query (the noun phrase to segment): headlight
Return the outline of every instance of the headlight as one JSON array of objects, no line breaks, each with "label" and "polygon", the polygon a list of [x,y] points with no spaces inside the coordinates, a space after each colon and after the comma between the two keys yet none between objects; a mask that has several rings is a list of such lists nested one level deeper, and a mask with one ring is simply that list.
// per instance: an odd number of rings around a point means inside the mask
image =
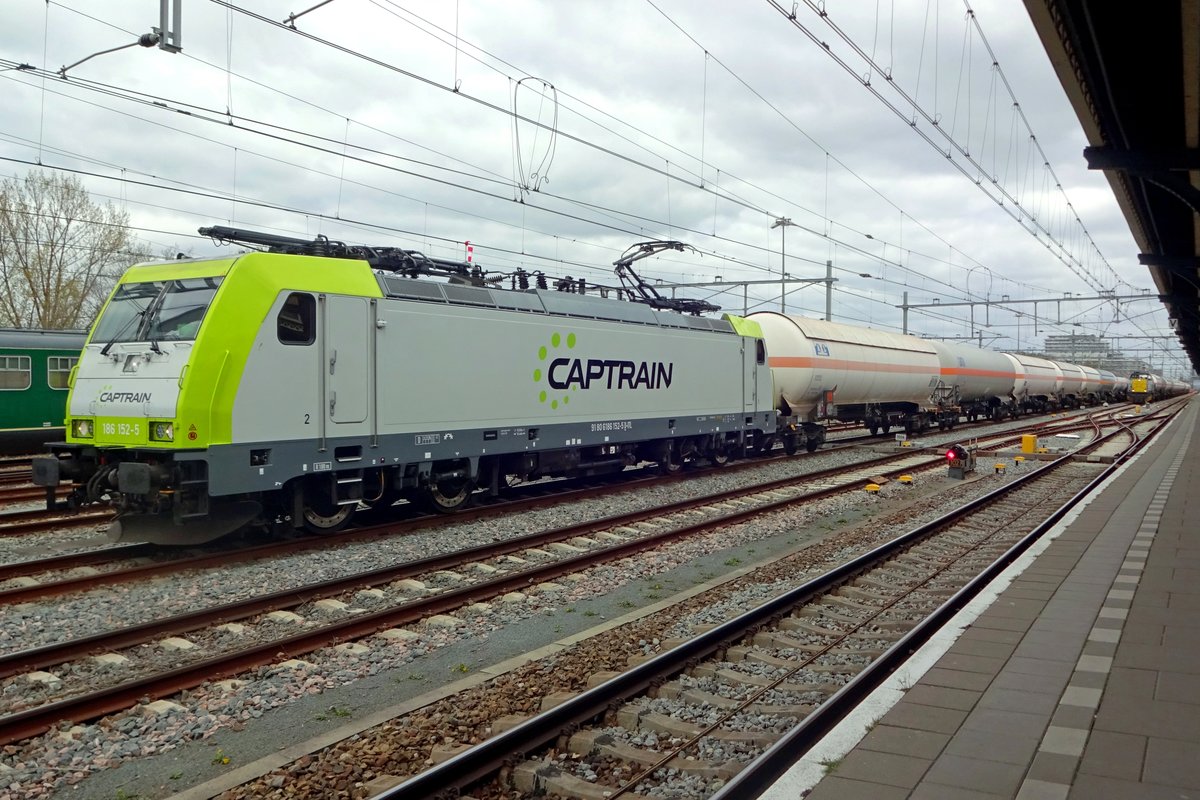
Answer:
[{"label": "headlight", "polygon": [[93,438],[94,432],[94,425],[92,419],[72,419],[71,426],[72,435],[77,438]]},{"label": "headlight", "polygon": [[173,422],[160,421],[151,423],[151,432],[150,439],[153,441],[168,442],[173,442]]}]

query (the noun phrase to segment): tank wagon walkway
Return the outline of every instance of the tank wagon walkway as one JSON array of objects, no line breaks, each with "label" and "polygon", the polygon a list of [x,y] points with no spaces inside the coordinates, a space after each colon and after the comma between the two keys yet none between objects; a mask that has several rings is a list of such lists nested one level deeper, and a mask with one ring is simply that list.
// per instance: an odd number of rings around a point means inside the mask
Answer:
[{"label": "tank wagon walkway", "polygon": [[898,683],[901,700],[888,710],[855,712],[870,731],[841,759],[822,747],[835,744],[828,738],[762,797],[797,798],[816,781],[808,800],[977,798],[1142,800],[1200,798],[1200,429],[1200,401],[1194,400],[1172,426],[1102,490],[965,629],[943,655],[915,654],[933,666],[920,678]]}]

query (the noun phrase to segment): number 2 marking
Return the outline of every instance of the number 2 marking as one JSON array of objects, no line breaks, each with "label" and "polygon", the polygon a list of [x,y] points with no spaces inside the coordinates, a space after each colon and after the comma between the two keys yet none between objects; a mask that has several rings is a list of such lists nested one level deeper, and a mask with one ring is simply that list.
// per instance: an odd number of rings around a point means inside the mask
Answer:
[{"label": "number 2 marking", "polygon": [[306,413],[304,416],[304,424],[306,425],[310,424],[310,414]]}]

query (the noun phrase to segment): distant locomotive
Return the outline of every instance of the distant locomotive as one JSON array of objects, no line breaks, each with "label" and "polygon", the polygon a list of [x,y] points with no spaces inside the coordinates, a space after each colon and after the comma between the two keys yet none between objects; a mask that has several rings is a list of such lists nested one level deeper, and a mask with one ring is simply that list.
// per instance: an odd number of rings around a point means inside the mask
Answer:
[{"label": "distant locomotive", "polygon": [[418,252],[295,239],[225,228],[205,228],[205,236],[267,248],[228,257],[131,266],[120,280],[90,334],[73,381],[65,439],[34,464],[35,483],[49,488],[69,480],[71,504],[106,503],[120,512],[110,531],[115,539],[175,543],[206,541],[248,524],[332,532],[344,527],[359,506],[387,506],[404,497],[444,512],[462,508],[479,491],[495,494],[514,481],[617,471],[645,460],[673,473],[691,459],[722,463],[781,446],[789,453],[821,447],[828,420],[859,420],[875,433],[896,426],[910,432],[955,425],[960,418],[993,418],[1114,398],[1118,380],[1076,366],[768,312],[742,316],[702,316],[718,309],[703,301],[662,297],[633,271],[632,262],[665,249],[685,249],[679,242],[643,242],[616,263],[620,288],[527,274],[491,275],[473,265],[428,258]]},{"label": "distant locomotive", "polygon": [[1173,379],[1169,379],[1157,374],[1139,371],[1131,374],[1129,381],[1129,387],[1128,396],[1131,401],[1138,403],[1146,403],[1180,395],[1189,391],[1191,387],[1185,382]]},{"label": "distant locomotive", "polygon": [[86,333],[82,331],[0,328],[0,453],[9,454],[43,451],[45,443],[62,438],[69,377],[86,339]]}]

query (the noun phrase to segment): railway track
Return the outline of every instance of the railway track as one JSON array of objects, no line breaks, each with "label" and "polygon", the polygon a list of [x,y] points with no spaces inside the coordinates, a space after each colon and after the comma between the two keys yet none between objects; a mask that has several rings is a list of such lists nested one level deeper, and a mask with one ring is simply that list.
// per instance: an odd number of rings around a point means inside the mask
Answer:
[{"label": "railway track", "polygon": [[[345,627],[339,632],[309,630],[334,619],[339,612],[317,612],[318,603],[323,600],[336,601],[328,606],[336,609],[338,602],[348,603],[350,607],[344,614],[352,622],[373,624],[376,631],[382,626],[387,630],[398,632],[396,640],[370,636],[358,640],[373,650],[379,648],[379,643],[392,641],[391,648],[404,648],[416,629],[423,640],[427,629],[432,630],[436,625],[435,619],[448,613],[460,618],[486,612],[475,610],[491,605],[498,609],[506,606],[505,594],[528,594],[531,598],[547,591],[554,597],[553,578],[549,571],[543,575],[531,572],[517,582],[515,591],[504,592],[504,587],[485,587],[492,594],[474,595],[482,581],[458,584],[459,576],[465,576],[473,580],[488,573],[488,566],[498,569],[511,567],[514,559],[523,560],[536,567],[557,568],[551,562],[537,563],[537,558],[524,558],[524,551],[515,551],[506,555],[494,557],[492,561],[475,561],[480,566],[464,566],[460,563],[447,561],[439,570],[433,562],[424,565],[429,571],[379,584],[377,589],[364,589],[361,579],[358,586],[346,588],[340,595],[335,591],[313,596],[297,605],[281,606],[275,611],[289,609],[300,612],[305,621],[300,623],[305,634],[312,633],[312,637],[297,635],[298,628],[288,628],[289,623],[264,624],[263,614],[254,614],[231,622],[228,617],[220,623],[239,628],[242,632],[234,636],[233,644],[224,642],[230,653],[236,657],[238,653],[249,660],[245,663],[273,664],[269,667],[232,666],[233,674],[246,675],[246,669],[252,670],[253,674],[262,675],[264,670],[269,669],[271,674],[288,672],[293,667],[280,667],[278,653],[285,652],[294,657],[300,671],[307,669],[299,659],[305,652],[316,651],[322,643],[336,642],[347,647],[362,648],[354,639],[366,635]],[[224,634],[211,633],[221,626],[201,622],[176,637],[162,632],[143,639],[141,645],[131,643],[124,650],[113,640],[107,643],[97,640],[81,658],[53,663],[56,657],[50,650],[42,654],[48,661],[42,665],[51,678],[46,679],[44,675],[35,678],[28,672],[14,671],[4,682],[6,697],[27,698],[34,703],[43,700],[67,704],[48,707],[44,718],[54,727],[58,727],[58,720],[74,718],[87,719],[105,711],[89,712],[77,715],[70,705],[80,700],[79,688],[84,687],[90,689],[99,687],[107,681],[111,690],[110,701],[121,694],[119,683],[124,682],[126,695],[112,706],[112,710],[131,709],[118,714],[119,719],[131,714],[136,717],[145,712],[136,710],[147,697],[156,696],[169,697],[174,691],[166,683],[160,684],[162,695],[150,684],[137,684],[137,680],[125,680],[137,674],[150,679],[155,660],[160,668],[168,663],[174,665],[176,674],[167,678],[195,685],[204,684],[205,688],[196,689],[202,693],[212,693],[211,680],[215,671],[210,659],[195,655],[198,650],[206,656],[214,655],[218,649],[204,650],[212,642],[230,632],[227,627]],[[424,609],[415,606],[409,609],[413,622],[388,622],[381,616],[369,620],[355,610],[363,609],[369,614],[382,613],[388,610],[373,606],[378,591],[391,595],[395,584],[403,584],[407,581],[418,581],[425,584],[420,596],[411,599],[431,601]],[[151,559],[161,558],[163,553],[148,549],[137,550],[134,546],[130,549],[113,547],[111,555],[130,560],[139,560],[143,566]],[[185,638],[200,646],[194,650],[182,651],[170,651],[163,645],[170,638]],[[567,565],[561,579],[569,588],[582,566],[581,562],[576,566]],[[8,740],[21,749],[41,747],[40,740],[19,737]],[[28,598],[22,599],[19,593],[6,598],[10,608],[14,602],[22,602],[21,609],[34,609]],[[1050,427],[1058,431],[1067,425],[1092,424],[1078,421],[1052,420]],[[555,542],[548,542],[539,547],[532,543],[526,543],[526,550],[553,550]],[[626,527],[641,528],[644,533],[647,526],[655,524],[654,516]],[[0,718],[0,724],[30,722],[11,715]],[[18,570],[4,567],[0,580],[20,575]],[[262,645],[262,651],[256,655],[262,660],[253,662],[254,654],[248,651],[247,645]],[[944,461],[939,449],[927,456],[938,465]],[[911,458],[922,455],[911,450],[897,452],[892,455]],[[338,538],[327,540],[309,540],[321,546],[342,541]],[[270,634],[275,638],[267,639],[258,635],[273,625],[276,629]],[[884,471],[882,466],[863,468],[876,475]],[[861,496],[861,479],[850,491]],[[214,573],[209,585],[221,582],[220,573]],[[30,705],[17,713],[38,712],[37,708]],[[1010,441],[1018,438],[1020,432],[1004,434]],[[746,469],[761,465],[763,461],[747,462]],[[598,541],[607,538],[598,532],[589,537]],[[660,547],[670,547],[669,537],[665,536]],[[440,601],[451,604],[440,611],[437,605]],[[736,499],[725,499],[724,504],[732,506]],[[126,626],[124,633],[131,633],[134,626]],[[685,484],[680,484],[680,494],[686,491]],[[716,473],[723,475],[733,471],[727,469]],[[104,568],[103,561],[94,561],[99,567]],[[122,658],[130,659],[125,665],[120,664]],[[564,543],[570,547],[579,546],[568,541]],[[635,548],[630,552],[648,552]],[[626,557],[625,561],[633,563],[634,559]],[[99,554],[92,554],[92,558],[100,558]],[[142,578],[148,578],[150,574],[144,573]],[[156,679],[163,679],[164,675],[158,675]],[[809,480],[803,477],[792,480]],[[194,667],[189,675],[184,674]],[[240,679],[233,684],[240,684]]]},{"label": "railway track", "polygon": [[[310,537],[232,547],[222,544],[199,548],[200,552],[136,544],[0,565],[0,580],[18,584],[0,588],[0,603],[15,603],[190,570],[200,569],[328,547],[331,542],[348,543],[419,530],[447,523],[447,519],[437,514],[403,518],[400,530],[394,521],[353,529],[333,539]],[[678,477],[648,474],[565,491],[553,491],[554,484],[544,484],[456,515],[453,521],[462,522],[587,498],[606,491],[619,491],[663,481],[678,481]],[[107,512],[86,512],[72,516],[46,516],[46,512],[31,511],[0,515],[0,536],[59,527],[66,522],[88,524],[108,520]],[[1099,414],[1090,414],[1086,421],[1058,420],[1039,423],[1038,429],[1077,429],[1096,428]],[[995,449],[1018,441],[1020,434],[1001,433],[983,440]],[[725,472],[756,469],[766,462],[759,460],[746,460],[720,468]],[[903,454],[869,458],[863,466],[884,465]],[[85,574],[61,575],[87,567]],[[811,477],[819,480],[824,473],[819,471]]]},{"label": "railway track", "polygon": [[[270,594],[107,633],[0,656],[0,678],[14,678],[96,652],[111,653],[210,626],[328,601],[345,608],[364,587],[389,587],[398,602],[391,608],[349,616],[295,636],[275,637],[252,649],[239,640],[227,655],[67,699],[51,697],[53,692],[94,685],[101,676],[77,669],[78,684],[71,688],[66,681],[51,681],[42,692],[26,692],[21,702],[47,701],[39,707],[0,716],[0,745],[42,732],[59,719],[85,720],[126,706],[131,698],[165,696],[217,676],[233,675],[252,666],[271,662],[279,651],[301,654],[335,641],[364,636],[541,584],[599,563],[626,556],[720,525],[728,525],[798,501],[812,501],[838,492],[857,491],[888,462],[896,474],[941,463],[941,455],[901,453],[849,470],[839,469],[678,503],[673,507],[640,511],[613,518],[586,522],[393,567]],[[5,593],[4,601],[28,600],[28,591],[17,588]],[[211,653],[217,643],[210,634],[203,650]],[[176,664],[183,659],[176,652],[168,659]],[[820,488],[810,488],[824,479],[829,482]],[[671,523],[671,516],[688,518]],[[434,586],[431,596],[420,597]]]},{"label": "railway track", "polygon": [[[812,502],[838,493],[857,492],[869,480],[942,465],[943,454],[908,451],[878,457],[850,468],[838,468],[679,502],[669,506],[569,526],[454,553],[259,596],[115,630],[0,656],[0,678],[29,682],[28,674],[102,652],[105,664],[129,664],[131,656],[151,665],[149,673],[130,678],[139,669],[127,668],[116,683],[99,690],[96,686],[114,678],[114,672],[77,663],[61,672],[70,679],[46,680],[28,692],[0,718],[0,744],[36,735],[59,719],[85,720],[127,706],[131,698],[162,697],[221,675],[232,675],[249,667],[272,662],[278,652],[301,654],[336,641],[359,637],[518,591],[609,561],[722,526],[729,526],[799,502]],[[229,554],[207,555],[167,564],[139,564],[112,573],[65,578],[49,583],[15,586],[0,593],[0,603],[26,602],[60,592],[156,575],[176,570],[224,563]],[[295,636],[280,636],[276,630],[255,645],[242,638],[233,641],[213,631],[233,621],[249,621],[250,626],[263,629],[262,616],[290,609],[311,617],[315,608],[342,610],[355,607],[355,612]],[[189,644],[208,655],[225,647],[228,653],[179,666],[193,659],[174,651],[164,658],[175,668],[158,674],[138,647],[188,633]],[[379,587],[395,597],[391,607],[369,611],[361,608],[363,588]],[[145,552],[122,548],[119,557],[145,556]]]},{"label": "railway track", "polygon": [[[34,510],[13,516],[0,513],[0,538],[60,529],[68,520],[64,513]],[[24,503],[44,500],[45,490],[40,487],[28,487],[0,488],[0,508],[7,504]],[[852,435],[831,439],[822,452],[828,452],[839,448],[878,444],[888,441],[875,436],[854,434],[855,425],[843,428]],[[105,521],[111,517],[110,513],[98,508],[83,509],[81,516],[70,518],[70,524],[93,524]],[[1033,430],[1048,431],[1075,424],[1074,417],[1056,417],[1035,422]],[[530,494],[549,494],[561,491],[562,482],[547,482],[515,493],[522,501]],[[725,467],[732,470],[751,469],[764,462],[759,458],[739,461]],[[1129,406],[1116,406],[1102,411],[1079,412],[1076,416],[1115,415]],[[223,541],[216,546],[226,549],[243,550],[244,546]],[[69,488],[65,485],[59,488],[58,496],[60,500],[66,497]],[[641,480],[638,478],[619,477],[614,480],[619,483]],[[487,501],[486,506],[502,505],[508,498],[497,501]],[[569,489],[562,499],[569,500],[578,494]],[[776,451],[780,454],[774,457],[783,458],[782,451]],[[46,570],[57,568],[47,564]],[[361,515],[369,519],[370,513]],[[975,425],[987,424],[981,421]]]},{"label": "railway track", "polygon": [[[521,721],[506,719],[503,732],[380,794],[378,800],[405,800],[467,789],[480,798],[545,793],[567,798],[658,796],[735,798],[774,779],[812,743],[984,585],[1102,479],[1104,468],[1063,457],[713,629],[692,629],[621,673],[595,675],[593,688],[569,698],[551,697],[544,712]],[[1126,454],[1141,438],[1127,431],[1115,431],[1106,438],[1127,437]],[[534,753],[534,757],[514,765],[514,753]],[[499,776],[492,786],[482,779]]]}]

